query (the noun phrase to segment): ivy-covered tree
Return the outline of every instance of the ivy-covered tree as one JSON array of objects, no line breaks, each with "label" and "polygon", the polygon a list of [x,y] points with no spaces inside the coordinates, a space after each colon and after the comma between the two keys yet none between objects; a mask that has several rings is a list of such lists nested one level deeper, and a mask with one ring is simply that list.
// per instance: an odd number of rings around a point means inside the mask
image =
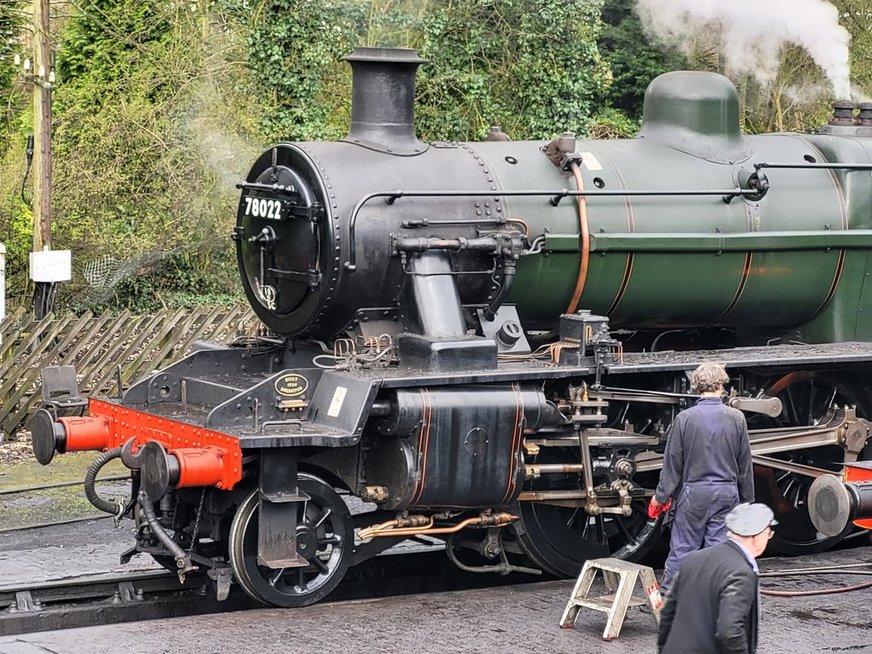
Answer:
[{"label": "ivy-covered tree", "polygon": [[[181,278],[203,293],[210,289],[195,284],[215,272],[213,244],[229,256],[230,248],[215,235],[229,234],[233,215],[230,196],[218,187],[218,175],[207,163],[202,134],[196,131],[208,80],[207,56],[216,45],[203,30],[203,16],[189,3],[131,0],[91,0],[73,7],[73,14],[63,25],[57,59],[58,82],[54,95],[53,233],[55,245],[73,249],[74,266],[84,272],[63,290],[80,295],[84,281],[104,287],[91,290],[88,296],[97,303],[112,299],[113,286],[107,286],[105,276],[88,273],[90,263],[110,258],[111,281],[129,285],[125,292],[114,296],[119,305],[141,297],[130,284],[146,285],[145,275],[161,270],[166,252],[185,259],[185,277],[174,266],[165,281],[148,285],[174,293]],[[152,302],[160,307],[160,294],[150,293]]]},{"label": "ivy-covered tree", "polygon": [[850,56],[852,81],[862,95],[867,97],[872,96],[872,4],[867,0],[832,0],[834,5],[839,9],[840,17],[840,23],[851,33]]},{"label": "ivy-covered tree", "polygon": [[641,117],[644,94],[649,83],[657,76],[665,72],[685,68],[688,64],[680,53],[663,48],[652,42],[644,32],[640,21],[633,8],[637,0],[605,0],[602,16],[604,25],[598,44],[603,57],[610,67],[613,81],[606,97],[610,105],[632,118],[637,119]]},{"label": "ivy-covered tree", "polygon": [[438,3],[425,19],[422,29],[421,54],[430,61],[421,74],[419,104],[422,130],[431,138],[483,138],[491,124],[499,124],[514,138],[546,138],[565,130],[584,132],[597,103],[609,86],[609,72],[597,49],[602,2],[598,0],[571,2],[564,0],[457,0],[451,3]]},{"label": "ivy-covered tree", "polygon": [[246,0],[217,0],[220,8],[235,19],[247,34],[251,92],[258,100],[257,108],[261,116],[260,127],[264,140],[302,140],[339,137],[341,129],[335,115],[342,112],[348,81],[340,57],[349,53],[356,38],[351,24],[364,21],[365,7],[360,3],[325,0],[261,0],[254,4]]}]

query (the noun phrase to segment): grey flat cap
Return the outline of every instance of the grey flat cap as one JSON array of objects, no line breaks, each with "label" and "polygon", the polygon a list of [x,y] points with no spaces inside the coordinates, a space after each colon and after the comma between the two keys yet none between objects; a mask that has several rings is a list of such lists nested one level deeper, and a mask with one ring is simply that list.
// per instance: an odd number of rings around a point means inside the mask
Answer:
[{"label": "grey flat cap", "polygon": [[779,524],[774,518],[773,511],[763,503],[740,503],[726,517],[725,522],[729,531],[741,536],[755,536],[767,528]]}]

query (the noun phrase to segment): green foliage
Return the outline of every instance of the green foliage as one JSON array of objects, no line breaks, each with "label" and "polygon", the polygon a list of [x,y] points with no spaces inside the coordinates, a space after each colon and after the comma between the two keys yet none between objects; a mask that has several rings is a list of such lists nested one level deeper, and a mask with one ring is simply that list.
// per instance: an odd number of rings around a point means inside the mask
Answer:
[{"label": "green foliage", "polygon": [[8,90],[16,74],[13,64],[13,56],[17,49],[23,21],[23,1],[15,0],[1,0],[0,5],[0,92]]},{"label": "green foliage", "polygon": [[0,151],[4,150],[9,146],[12,135],[12,126],[9,121],[17,112],[19,95],[14,92],[15,81],[19,71],[14,64],[14,55],[19,52],[19,40],[21,36],[23,25],[23,2],[16,0],[0,0],[0,99],[5,107],[6,120],[0,123]]},{"label": "green foliage", "polygon": [[[248,54],[252,91],[261,102],[261,130],[267,140],[304,140],[339,137],[342,129],[334,118],[347,94],[334,93],[336,84],[347,86],[347,80],[340,80],[344,75],[344,65],[338,59],[350,51],[353,40],[349,17],[341,12],[338,4],[327,0],[261,0],[251,11],[246,11],[248,0],[218,0],[218,5],[235,18],[248,30]],[[363,16],[359,11],[356,18],[361,21]]]},{"label": "green foliage", "polygon": [[[121,261],[140,259],[151,263],[122,281],[117,293],[118,304],[145,304],[144,297],[161,285],[153,276],[169,270],[158,256],[142,256],[187,247],[196,251],[201,243],[215,240],[216,234],[230,234],[235,191],[222,180],[203,147],[205,130],[217,130],[203,118],[221,98],[212,93],[209,56],[215,55],[201,15],[191,11],[188,3],[157,2],[145,3],[135,0],[94,0],[65,24],[63,45],[58,56],[60,81],[55,97],[53,229],[55,247],[70,247],[80,265],[106,253]],[[103,299],[101,292],[78,292],[83,280],[77,276],[68,290],[72,296],[100,303]],[[173,292],[180,278],[191,283],[191,293],[207,293],[189,277],[174,275],[169,286]],[[203,276],[210,272],[210,257],[191,259]],[[224,249],[232,249],[228,239],[222,241]],[[230,288],[235,287],[223,276],[218,276]],[[212,134],[214,142],[227,141]]]},{"label": "green foliage", "polygon": [[840,10],[840,23],[851,33],[850,57],[852,81],[865,97],[866,102],[872,94],[872,4],[867,0],[831,0],[833,4]]},{"label": "green foliage", "polygon": [[687,63],[680,53],[664,49],[652,43],[643,31],[641,22],[633,9],[636,0],[605,0],[603,11],[604,28],[598,42],[600,52],[612,71],[613,83],[607,95],[607,101],[613,107],[636,119],[641,117],[645,90],[650,82],[657,76],[665,72],[687,68]]},{"label": "green foliage", "polygon": [[606,107],[597,112],[593,117],[589,131],[589,137],[596,139],[608,139],[631,138],[635,137],[639,131],[640,121],[629,118],[622,112],[612,107]]},{"label": "green foliage", "polygon": [[61,77],[69,82],[85,77],[108,84],[130,73],[139,57],[152,55],[172,37],[170,21],[171,17],[165,3],[134,0],[92,0],[86,6],[87,13],[78,15],[66,26],[61,54],[57,67]]},{"label": "green foliage", "polygon": [[7,249],[6,259],[7,293],[12,304],[22,299],[27,291],[28,254],[31,249],[32,233],[31,227],[33,218],[31,208],[21,197],[23,180],[25,173],[24,145],[18,132],[7,132],[12,139],[7,150],[0,155],[0,240]]},{"label": "green foliage", "polygon": [[562,130],[585,132],[590,114],[609,84],[609,73],[597,50],[596,41],[599,32],[601,1],[569,2],[562,0],[544,0],[534,3],[523,0],[458,0],[451,3],[438,3],[426,17],[422,28],[421,53],[430,63],[422,72],[419,82],[419,123],[422,133],[431,138],[482,139],[490,125],[499,123],[512,138],[546,138]]}]

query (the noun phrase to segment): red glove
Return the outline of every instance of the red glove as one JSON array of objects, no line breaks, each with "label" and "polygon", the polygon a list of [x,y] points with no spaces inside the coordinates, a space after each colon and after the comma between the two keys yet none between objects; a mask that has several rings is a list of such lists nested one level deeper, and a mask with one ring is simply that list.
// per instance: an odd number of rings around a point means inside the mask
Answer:
[{"label": "red glove", "polygon": [[672,502],[671,497],[664,505],[658,502],[655,497],[652,497],[651,501],[648,507],[648,515],[650,519],[657,519],[661,515],[667,512],[671,506]]}]

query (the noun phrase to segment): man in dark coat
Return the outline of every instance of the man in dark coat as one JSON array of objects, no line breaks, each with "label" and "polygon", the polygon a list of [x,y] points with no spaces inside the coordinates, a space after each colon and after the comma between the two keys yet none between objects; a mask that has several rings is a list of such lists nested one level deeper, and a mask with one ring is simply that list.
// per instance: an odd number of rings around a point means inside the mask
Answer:
[{"label": "man in dark coat", "polygon": [[672,578],[687,555],[696,550],[724,542],[726,538],[725,515],[740,502],[753,502],[754,488],[750,446],[745,418],[741,412],[723,404],[721,397],[728,377],[722,363],[703,363],[691,375],[691,386],[701,395],[696,404],[678,415],[669,433],[659,482],[649,506],[649,517],[655,518],[668,509],[675,496],[675,513],[671,528],[670,551],[660,586],[662,594],[667,592]]},{"label": "man in dark coat", "polygon": [[773,513],[766,505],[742,503],[726,516],[728,535],[727,542],[689,554],[674,579],[674,584],[661,612],[658,636],[658,653],[665,654],[755,654],[757,643],[759,612],[758,575],[756,559],[765,549],[775,524]]}]

